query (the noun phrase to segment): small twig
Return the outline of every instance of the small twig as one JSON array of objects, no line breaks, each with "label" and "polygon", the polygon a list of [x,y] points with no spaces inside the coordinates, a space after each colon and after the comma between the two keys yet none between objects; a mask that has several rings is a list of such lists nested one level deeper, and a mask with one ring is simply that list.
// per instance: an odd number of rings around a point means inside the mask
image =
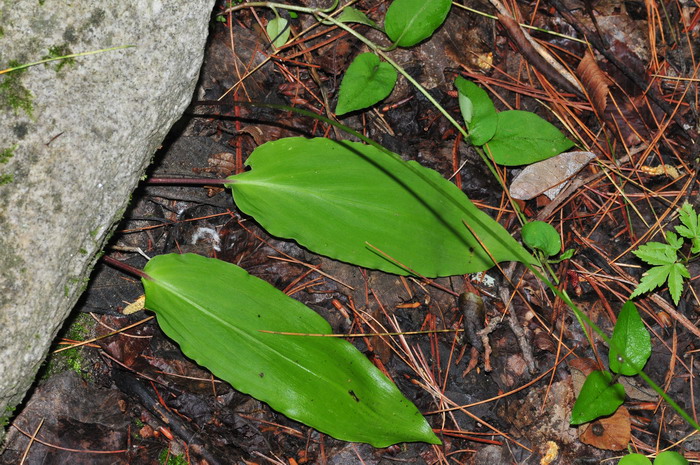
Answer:
[{"label": "small twig", "polygon": [[180,185],[199,185],[203,186],[212,185],[225,185],[234,183],[235,181],[231,179],[219,179],[197,178],[176,178],[164,177],[160,178],[156,177],[157,178],[150,178],[145,181],[148,184],[157,184]]}]

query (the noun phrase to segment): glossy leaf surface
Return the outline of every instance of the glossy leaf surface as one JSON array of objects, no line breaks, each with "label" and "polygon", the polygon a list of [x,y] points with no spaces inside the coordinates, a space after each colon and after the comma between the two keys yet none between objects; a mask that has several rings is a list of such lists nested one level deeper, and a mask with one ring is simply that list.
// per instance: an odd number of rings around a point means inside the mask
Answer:
[{"label": "glossy leaf surface", "polygon": [[652,463],[647,457],[641,454],[630,454],[623,457],[618,463],[618,465],[651,465]]},{"label": "glossy leaf surface", "polygon": [[559,235],[554,227],[547,223],[542,221],[532,221],[524,225],[521,232],[523,242],[531,248],[540,250],[545,253],[548,257],[556,255],[561,251],[561,240]]},{"label": "glossy leaf surface", "polygon": [[[633,376],[639,373],[643,368],[651,354],[651,338],[634,304],[629,300],[623,305],[614,328],[612,339],[613,345],[610,349],[609,356],[609,366],[612,371],[627,376]],[[624,362],[620,362],[618,356],[621,356]],[[620,349],[620,353],[614,349]]]},{"label": "glossy leaf surface", "polygon": [[440,27],[446,18],[451,6],[451,0],[394,0],[386,12],[384,25],[387,36],[400,47],[410,47],[430,37],[436,29]]},{"label": "glossy leaf surface", "polygon": [[587,376],[572,410],[571,424],[576,425],[588,422],[596,419],[599,417],[609,415],[615,411],[624,401],[625,395],[624,387],[619,383],[611,384],[612,376],[609,372],[593,371]]},{"label": "glossy leaf surface", "polygon": [[275,48],[281,47],[286,43],[290,36],[291,30],[286,19],[278,16],[268,22],[266,29],[266,31]]},{"label": "glossy leaf surface", "polygon": [[388,154],[375,147],[352,142],[326,139],[287,138],[262,145],[253,152],[246,163],[252,170],[231,177],[231,187],[236,205],[275,236],[293,239],[314,252],[357,265],[405,275],[411,273],[380,254],[378,250],[421,275],[429,277],[456,275],[486,270],[493,266],[493,260],[463,223],[467,224],[497,261],[534,260],[501,225],[475,207],[459,189],[436,172],[413,162],[405,162],[394,154]]},{"label": "glossy leaf surface", "polygon": [[457,77],[454,83],[458,90],[460,107],[462,115],[469,130],[470,140],[473,145],[482,145],[488,142],[494,135],[497,129],[498,119],[496,110],[492,101],[486,92],[474,83],[461,77]]},{"label": "glossy leaf surface", "polygon": [[240,391],[250,394],[291,418],[304,423],[339,439],[369,443],[379,448],[399,442],[422,441],[436,444],[440,443],[421,414],[377,368],[349,342],[338,338],[282,335],[265,333],[260,330],[312,334],[331,334],[331,328],[323,318],[304,305],[233,264],[192,254],[158,256],[149,261],[144,270],[152,279],[142,279],[146,294],[146,307],[155,312],[161,329],[171,338],[179,343],[183,353]]},{"label": "glossy leaf surface", "polygon": [[524,165],[550,158],[572,147],[574,143],[568,139],[554,126],[534,113],[516,110],[511,110],[498,113],[498,122],[496,131],[492,139],[486,144],[487,152],[491,153],[496,163],[508,166]]},{"label": "glossy leaf surface", "polygon": [[689,461],[680,454],[676,452],[672,451],[665,451],[658,454],[654,461],[654,465],[688,465]]},{"label": "glossy leaf surface", "polygon": [[338,100],[335,112],[339,115],[371,106],[387,97],[393,89],[397,79],[397,72],[390,64],[380,61],[379,57],[372,53],[362,53],[355,58],[348,68],[341,83]]}]

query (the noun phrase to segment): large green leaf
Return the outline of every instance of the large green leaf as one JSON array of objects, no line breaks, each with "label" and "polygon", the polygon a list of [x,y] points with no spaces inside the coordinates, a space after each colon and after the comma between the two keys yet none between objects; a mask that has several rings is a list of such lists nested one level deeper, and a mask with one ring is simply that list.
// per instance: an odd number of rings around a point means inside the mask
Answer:
[{"label": "large green leaf", "polygon": [[574,143],[568,139],[554,126],[535,114],[530,112],[515,110],[511,110],[498,113],[498,125],[493,138],[486,144],[496,163],[507,166],[524,165],[550,158],[572,147]]},{"label": "large green leaf", "polygon": [[593,371],[587,377],[572,410],[571,419],[570,424],[575,425],[582,424],[613,413],[624,402],[625,396],[625,390],[621,383],[612,383],[613,379],[609,372],[597,371]]},{"label": "large green leaf", "polygon": [[340,338],[284,335],[265,333],[260,330],[312,334],[331,334],[331,328],[323,318],[307,307],[233,264],[192,254],[158,256],[149,261],[144,270],[151,279],[142,279],[146,295],[146,307],[155,312],[161,329],[179,344],[185,354],[237,389],[258,398],[289,417],[343,440],[369,443],[377,447],[385,447],[398,442],[422,441],[437,444],[441,443],[416,407],[402,395],[396,387],[350,343]]},{"label": "large green leaf", "polygon": [[387,36],[400,47],[410,47],[430,37],[436,29],[442,25],[446,18],[451,6],[451,0],[394,0],[386,12],[384,25]]},{"label": "large green leaf", "polygon": [[464,225],[468,224],[496,261],[532,260],[531,256],[494,220],[476,208],[458,188],[435,172],[414,162],[405,162],[394,154],[390,155],[374,147],[353,142],[324,139],[287,138],[264,144],[253,152],[246,163],[253,169],[231,177],[231,186],[237,206],[275,236],[294,239],[312,251],[353,264],[403,275],[410,273],[380,254],[378,250],[421,275],[429,277],[456,275],[486,270],[494,265],[489,255]]},{"label": "large green leaf", "polygon": [[341,83],[338,100],[335,112],[339,115],[371,106],[385,98],[390,94],[394,87],[397,79],[397,72],[390,64],[380,61],[379,57],[369,52],[358,55],[349,66]]},{"label": "large green leaf", "polygon": [[652,463],[648,458],[643,455],[639,454],[630,454],[623,457],[618,463],[618,465],[651,465]]},{"label": "large green leaf", "polygon": [[498,117],[494,104],[486,92],[474,83],[459,76],[453,81],[459,92],[459,102],[462,115],[469,130],[471,143],[480,146],[488,142],[494,135],[497,129]]},{"label": "large green leaf", "polygon": [[[629,301],[623,305],[614,328],[612,338],[613,343],[609,353],[609,366],[613,372],[628,376],[633,376],[639,373],[643,368],[651,354],[651,338],[633,302]],[[621,350],[620,354],[616,349]],[[619,356],[623,360],[621,363]]]}]

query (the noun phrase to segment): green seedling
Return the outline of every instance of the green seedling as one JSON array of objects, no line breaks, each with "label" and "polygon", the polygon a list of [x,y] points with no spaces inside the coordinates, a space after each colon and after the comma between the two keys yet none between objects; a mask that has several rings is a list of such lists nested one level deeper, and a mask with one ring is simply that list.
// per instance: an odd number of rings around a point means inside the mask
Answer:
[{"label": "green seedling", "polygon": [[388,63],[380,61],[379,57],[372,53],[364,53],[357,56],[348,68],[342,81],[335,113],[339,115],[371,106],[387,97],[392,91],[397,79],[397,71]]},{"label": "green seedling", "polygon": [[[653,465],[687,465],[690,463],[683,456],[676,452],[670,451],[666,451],[658,454],[654,460]],[[621,459],[618,463],[618,465],[652,465],[652,463],[646,456],[639,454],[629,454]]]},{"label": "green seedling", "polygon": [[266,29],[267,34],[275,48],[279,48],[286,44],[289,39],[291,32],[288,20],[279,16],[275,9],[275,17],[268,22]]},{"label": "green seedling", "polygon": [[470,140],[474,146],[483,146],[483,150],[492,158],[495,163],[507,166],[514,166],[534,163],[555,156],[572,147],[574,143],[564,136],[556,127],[533,113],[516,110],[497,112],[491,100],[485,92],[474,84],[458,76],[454,82],[459,92],[461,113],[470,134]]},{"label": "green seedling", "polygon": [[609,356],[609,369],[617,375],[604,371],[593,371],[586,379],[572,410],[571,424],[576,425],[592,421],[600,417],[612,414],[624,402],[625,394],[623,385],[616,382],[618,375],[633,376],[639,374],[650,356],[651,352],[651,341],[649,333],[643,323],[635,305],[630,300],[623,305],[618,317],[611,340]]},{"label": "green seedling", "polygon": [[[376,54],[369,52],[357,56],[347,70],[342,80],[335,112],[339,115],[369,107],[388,97],[397,82],[397,71],[388,62],[382,62]],[[387,11],[384,22],[384,31],[396,47],[410,47],[428,38],[443,24],[451,7],[451,0],[394,0]],[[345,8],[337,20],[342,23],[360,23],[376,28],[376,24],[360,11],[351,7]]]},{"label": "green seedling", "polygon": [[561,240],[559,235],[555,229],[550,224],[540,221],[534,221],[525,224],[522,228],[521,235],[524,243],[533,250],[537,250],[543,253],[546,258],[557,255],[561,249]]},{"label": "green seedling", "polygon": [[[700,223],[698,215],[687,201],[680,209],[679,218],[682,224],[675,227],[677,234],[670,231],[666,232],[666,243],[650,242],[641,246],[633,252],[636,256],[653,267],[644,273],[640,282],[629,298],[633,298],[667,284],[674,303],[678,305],[683,289],[684,279],[689,279],[690,275],[686,265],[700,255]],[[679,258],[678,254],[684,246],[684,238],[690,241],[689,251]]]},{"label": "green seedling", "polygon": [[388,9],[385,17],[384,26],[387,35],[398,47],[410,47],[430,37],[444,22],[451,8],[451,0],[394,0]]}]

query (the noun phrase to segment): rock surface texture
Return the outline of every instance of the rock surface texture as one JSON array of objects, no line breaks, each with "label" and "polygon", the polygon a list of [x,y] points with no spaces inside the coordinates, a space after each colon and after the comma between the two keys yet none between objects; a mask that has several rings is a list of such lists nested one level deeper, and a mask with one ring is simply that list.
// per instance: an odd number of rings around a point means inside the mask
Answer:
[{"label": "rock surface texture", "polygon": [[158,146],[190,101],[197,80],[214,0],[110,0],[102,3],[83,0],[60,0],[56,1],[19,0],[0,2],[0,69],[55,56],[126,45],[135,47],[29,67],[25,71],[0,74],[0,239],[0,426],[4,424],[31,384],[56,333],[82,291],[88,274],[109,232],[128,204],[129,196]]}]

